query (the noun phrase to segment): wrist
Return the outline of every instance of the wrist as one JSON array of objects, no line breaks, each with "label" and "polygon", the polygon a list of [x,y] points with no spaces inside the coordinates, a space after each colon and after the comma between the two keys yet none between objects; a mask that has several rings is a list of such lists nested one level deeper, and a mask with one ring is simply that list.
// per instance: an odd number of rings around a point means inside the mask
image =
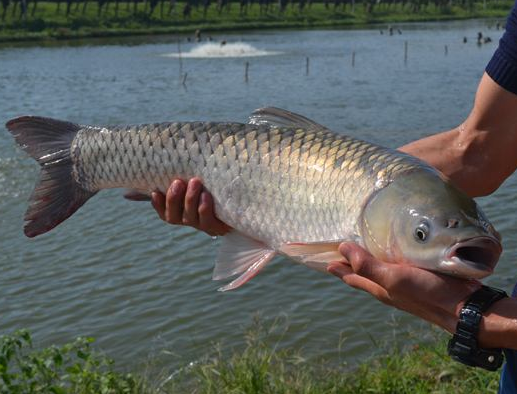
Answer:
[{"label": "wrist", "polygon": [[478,340],[481,347],[492,348],[504,348],[517,349],[517,299],[513,298],[505,298],[493,304],[484,315],[479,328]]},{"label": "wrist", "polygon": [[457,326],[461,311],[467,301],[471,296],[475,292],[481,287],[481,283],[477,282],[472,285],[470,293],[462,299],[458,301],[456,305],[445,313],[443,315],[443,320],[441,326],[447,331],[452,334],[454,334],[456,330],[456,326]]}]

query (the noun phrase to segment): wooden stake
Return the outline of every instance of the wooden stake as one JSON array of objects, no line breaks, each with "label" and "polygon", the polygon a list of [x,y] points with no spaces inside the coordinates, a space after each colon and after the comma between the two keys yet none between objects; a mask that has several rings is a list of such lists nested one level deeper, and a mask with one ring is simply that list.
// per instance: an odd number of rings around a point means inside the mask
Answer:
[{"label": "wooden stake", "polygon": [[179,74],[181,80],[183,73],[182,57],[181,48],[181,44],[179,40],[178,43],[178,50],[179,68]]}]

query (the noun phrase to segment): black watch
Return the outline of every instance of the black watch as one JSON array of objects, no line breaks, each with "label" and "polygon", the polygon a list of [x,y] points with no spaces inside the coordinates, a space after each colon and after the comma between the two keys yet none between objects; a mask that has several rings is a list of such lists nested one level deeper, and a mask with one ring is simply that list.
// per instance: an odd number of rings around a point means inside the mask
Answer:
[{"label": "black watch", "polygon": [[508,296],[507,293],[502,290],[486,286],[482,286],[480,289],[473,293],[464,305],[461,310],[455,333],[448,343],[448,354],[455,360],[467,365],[486,369],[492,371],[497,370],[502,364],[504,357],[501,349],[483,349],[478,347],[477,337],[479,329],[479,325],[483,316],[482,315],[492,304]]}]

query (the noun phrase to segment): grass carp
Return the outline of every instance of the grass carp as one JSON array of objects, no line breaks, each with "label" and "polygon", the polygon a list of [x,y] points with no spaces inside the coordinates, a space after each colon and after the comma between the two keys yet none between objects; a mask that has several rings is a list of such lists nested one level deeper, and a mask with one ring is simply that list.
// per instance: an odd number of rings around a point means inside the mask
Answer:
[{"label": "grass carp", "polygon": [[25,235],[32,237],[45,233],[69,217],[99,190],[110,188],[128,188],[147,195],[156,190],[165,192],[174,178],[202,178],[205,189],[213,195],[216,215],[235,230],[223,238],[212,277],[219,280],[241,274],[221,290],[235,289],[254,276],[277,254],[283,254],[310,267],[324,271],[330,261],[339,260],[338,245],[344,241],[356,241],[381,260],[412,265],[465,278],[481,278],[491,273],[502,251],[499,236],[475,202],[445,179],[437,170],[412,156],[336,133],[300,115],[276,108],[265,108],[254,111],[247,123],[179,122],[107,127],[80,125],[42,117],[24,116],[9,121],[6,126],[17,142],[41,167],[40,179],[32,195],[26,215]]}]

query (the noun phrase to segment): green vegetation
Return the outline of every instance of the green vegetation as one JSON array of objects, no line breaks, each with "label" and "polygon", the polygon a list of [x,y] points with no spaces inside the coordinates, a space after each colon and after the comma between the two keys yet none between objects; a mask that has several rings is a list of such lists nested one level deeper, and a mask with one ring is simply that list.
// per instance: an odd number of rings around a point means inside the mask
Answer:
[{"label": "green vegetation", "polygon": [[379,2],[375,0],[293,0],[242,0],[236,3],[225,0],[189,0],[190,2],[171,0],[135,0],[124,2],[117,0],[56,0],[52,2],[35,0],[0,0],[0,41],[35,40],[153,34],[192,32],[199,28],[204,32],[239,29],[333,27],[357,26],[373,23],[393,23],[409,21],[422,21],[487,17],[502,18],[507,15],[513,2],[509,0],[476,1],[472,0],[386,0]]},{"label": "green vegetation", "polygon": [[164,394],[183,393],[228,394],[232,393],[262,394],[328,394],[386,393],[401,394],[446,393],[469,394],[496,392],[498,384],[498,374],[466,367],[452,361],[445,354],[445,337],[438,337],[438,346],[414,346],[404,351],[392,350],[357,367],[328,365],[323,362],[308,362],[298,353],[291,350],[279,350],[270,339],[270,331],[263,328],[247,334],[247,347],[228,355],[218,349],[204,360],[166,378],[156,378],[156,383],[149,383],[150,378],[115,372],[113,362],[90,349],[91,339],[79,339],[71,344],[34,351],[30,335],[25,331],[19,331],[12,335],[0,337],[0,394],[85,393]]},{"label": "green vegetation", "polygon": [[90,338],[78,338],[72,343],[59,347],[54,346],[41,350],[33,350],[31,335],[25,330],[20,330],[11,335],[0,337],[0,394],[41,394],[45,393],[60,394],[74,393],[79,394],[102,393],[102,394],[135,393],[140,392],[142,385],[130,374],[125,375],[113,371],[113,362],[107,358],[92,352],[90,345],[94,341]]}]

